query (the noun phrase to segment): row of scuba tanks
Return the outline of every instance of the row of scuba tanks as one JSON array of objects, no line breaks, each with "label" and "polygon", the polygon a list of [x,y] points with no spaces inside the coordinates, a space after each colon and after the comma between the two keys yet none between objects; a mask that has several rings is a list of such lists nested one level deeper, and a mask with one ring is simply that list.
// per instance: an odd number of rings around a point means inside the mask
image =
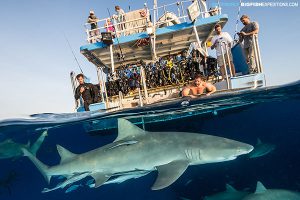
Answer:
[{"label": "row of scuba tanks", "polygon": [[141,79],[141,65],[145,71],[145,76],[147,89],[151,89],[171,85],[183,85],[194,79],[197,74],[201,74],[207,78],[212,77],[219,78],[219,73],[217,67],[217,61],[215,58],[211,57],[204,58],[198,51],[193,51],[190,57],[186,57],[185,53],[181,53],[181,55],[172,56],[168,56],[161,58],[155,63],[149,63],[147,64],[142,60],[136,63],[123,66],[119,67],[114,74],[109,73],[106,85],[107,95],[111,97],[119,94],[120,90],[124,96],[132,92],[141,87],[142,80]]}]

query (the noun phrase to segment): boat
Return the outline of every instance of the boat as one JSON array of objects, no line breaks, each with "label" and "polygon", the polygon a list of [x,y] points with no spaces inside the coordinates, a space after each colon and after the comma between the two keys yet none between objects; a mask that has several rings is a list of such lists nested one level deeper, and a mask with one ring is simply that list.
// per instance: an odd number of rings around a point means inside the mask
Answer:
[{"label": "boat", "polygon": [[[91,30],[89,23],[85,24],[88,43],[80,47],[80,52],[97,68],[98,81],[95,85],[99,88],[99,97],[101,101],[90,105],[90,111],[108,115],[136,116],[144,109],[148,112],[162,110],[166,105],[169,111],[173,104],[175,109],[178,105],[185,106],[191,101],[181,97],[180,93],[185,85],[191,81],[190,77],[185,77],[181,67],[196,58],[195,72],[207,76],[208,81],[213,82],[217,89],[217,93],[208,98],[200,98],[194,101],[197,105],[202,102],[213,101],[213,96],[230,95],[249,90],[266,87],[266,83],[257,35],[253,35],[255,58],[257,72],[249,74],[247,64],[241,46],[238,42],[231,48],[221,49],[225,52],[232,51],[237,76],[233,77],[229,66],[225,66],[226,76],[221,82],[215,58],[211,57],[208,50],[210,41],[215,34],[214,27],[219,23],[223,28],[228,20],[228,15],[221,13],[222,9],[218,0],[213,9],[207,9],[206,1],[198,0],[179,1],[165,5],[158,5],[156,0],[154,0],[153,8],[149,8],[145,3],[143,8],[125,13],[120,17],[112,16],[98,20],[99,27]],[[71,82],[74,93],[78,84],[75,71],[70,73]],[[88,125],[89,129],[103,128],[103,123],[99,125]],[[85,112],[82,100],[76,112]],[[107,25],[108,20],[112,21],[113,31],[109,30]],[[206,62],[202,67],[200,64],[201,56],[206,58]],[[207,72],[209,58],[213,67]],[[132,122],[142,123],[140,119],[136,120],[132,117]],[[133,74],[140,76],[136,79]],[[157,70],[153,76],[153,69]],[[153,122],[154,118],[148,121]],[[106,122],[105,126],[110,127]]]}]

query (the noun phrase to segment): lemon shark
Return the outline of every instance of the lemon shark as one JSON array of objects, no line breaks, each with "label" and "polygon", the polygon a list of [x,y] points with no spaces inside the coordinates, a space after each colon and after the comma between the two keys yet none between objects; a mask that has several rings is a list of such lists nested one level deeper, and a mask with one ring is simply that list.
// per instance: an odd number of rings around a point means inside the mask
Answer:
[{"label": "lemon shark", "polygon": [[279,189],[266,189],[264,185],[260,182],[258,180],[255,193],[251,194],[250,194],[241,200],[300,200],[300,193],[287,190]]},{"label": "lemon shark", "polygon": [[249,194],[249,192],[243,191],[239,191],[232,187],[231,185],[227,184],[226,185],[226,191],[215,194],[208,196],[205,197],[204,200],[240,200],[244,197]]},{"label": "lemon shark", "polygon": [[47,135],[47,130],[43,132],[35,142],[34,142],[31,146],[29,141],[28,144],[23,144],[17,143],[10,139],[4,141],[0,143],[0,159],[1,159],[14,158],[12,159],[18,158],[23,156],[23,152],[22,149],[24,148],[31,152],[33,155],[37,155],[36,154],[42,144],[44,140]]},{"label": "lemon shark", "polygon": [[191,165],[196,165],[234,160],[237,156],[249,153],[253,150],[253,146],[240,142],[220,137],[203,134],[184,132],[149,132],[142,129],[124,119],[118,119],[118,136],[113,142],[102,147],[80,154],[75,154],[58,145],[57,149],[61,159],[60,164],[53,166],[48,166],[40,161],[26,149],[23,150],[25,154],[41,172],[49,184],[52,176],[62,176],[66,177],[66,181],[60,184],[63,186],[69,185],[90,175],[95,181],[93,185],[96,188],[104,184],[112,177],[117,174],[122,176],[122,173],[127,174],[128,178],[132,178],[132,176],[128,176],[128,172],[140,171],[158,171],[158,175],[155,182],[152,187],[153,190],[158,190],[167,187],[176,181],[185,171]]}]

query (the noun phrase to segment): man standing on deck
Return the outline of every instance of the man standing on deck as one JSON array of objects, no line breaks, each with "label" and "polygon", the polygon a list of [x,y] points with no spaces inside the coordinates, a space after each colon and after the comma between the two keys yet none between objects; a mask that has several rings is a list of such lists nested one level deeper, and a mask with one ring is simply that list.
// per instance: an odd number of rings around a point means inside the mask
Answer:
[{"label": "man standing on deck", "polygon": [[247,63],[249,68],[249,74],[258,72],[257,69],[257,65],[256,67],[255,61],[253,45],[253,36],[259,32],[259,26],[257,22],[251,22],[249,17],[246,15],[242,15],[242,16],[240,19],[244,26],[238,34],[239,36],[239,41],[240,43],[244,41],[244,51],[246,58]]},{"label": "man standing on deck", "polygon": [[75,94],[76,103],[76,107],[78,107],[78,101],[81,96],[84,101],[84,107],[85,111],[89,111],[89,105],[93,103],[97,103],[98,97],[98,88],[93,85],[93,84],[84,82],[84,75],[82,74],[78,74],[76,77],[76,78],[79,83],[79,85],[76,89]]},{"label": "man standing on deck", "polygon": [[[226,76],[226,71],[224,70],[228,69],[224,66],[230,66],[231,70],[233,76],[236,76],[235,72],[235,68],[233,62],[233,58],[231,52],[231,47],[233,40],[231,36],[226,32],[222,32],[222,28],[220,24],[217,24],[215,27],[216,35],[212,39],[211,43],[212,43],[211,49],[216,49],[217,59],[218,65],[219,65],[222,76],[221,82]],[[228,52],[228,54],[227,55],[226,48]],[[223,49],[223,55],[222,52],[222,47]],[[224,60],[225,58],[225,62],[224,64]]]},{"label": "man standing on deck", "polygon": [[93,43],[95,43],[97,41],[97,37],[100,33],[100,31],[98,29],[98,25],[97,23],[99,19],[96,16],[93,10],[91,10],[89,15],[88,18],[87,22],[90,23],[91,27],[90,33],[90,37],[92,38],[90,42]]}]

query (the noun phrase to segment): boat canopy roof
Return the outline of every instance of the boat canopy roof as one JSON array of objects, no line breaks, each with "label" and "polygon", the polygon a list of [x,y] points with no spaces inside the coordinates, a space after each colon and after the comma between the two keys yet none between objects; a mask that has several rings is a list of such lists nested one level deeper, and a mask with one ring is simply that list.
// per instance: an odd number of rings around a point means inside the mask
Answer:
[{"label": "boat canopy roof", "polygon": [[[197,42],[194,26],[195,26],[200,40],[202,43],[202,47],[205,47],[205,43],[214,35],[214,28],[216,24],[220,24],[224,26],[228,19],[227,14],[219,14],[211,16],[200,17],[195,21],[193,22],[181,19],[182,22],[174,16],[174,23],[163,24],[159,25],[155,24],[156,29],[155,34],[155,51],[158,58],[169,55],[173,55],[179,53],[183,50],[188,49],[193,42]],[[151,47],[151,35],[146,29],[148,25],[141,31],[137,31],[137,33],[132,33],[132,28],[130,34],[115,33],[112,46],[113,52],[114,67],[118,69],[118,66],[136,62],[142,60],[146,62],[153,61],[153,50]],[[102,41],[86,44],[80,48],[80,52],[92,63],[99,67],[111,67],[111,54],[110,47]],[[167,19],[168,16],[168,22],[171,22],[168,15],[164,17]],[[115,25],[116,29],[120,25]],[[162,19],[159,17],[158,22]]]}]

